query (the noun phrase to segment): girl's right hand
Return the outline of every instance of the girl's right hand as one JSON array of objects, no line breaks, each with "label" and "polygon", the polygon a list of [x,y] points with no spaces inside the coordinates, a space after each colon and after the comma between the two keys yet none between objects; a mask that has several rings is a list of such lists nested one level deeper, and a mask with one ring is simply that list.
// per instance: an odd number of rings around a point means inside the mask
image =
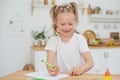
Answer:
[{"label": "girl's right hand", "polygon": [[50,68],[52,67],[47,66],[48,71],[50,75],[55,76],[59,73],[60,68],[57,66],[54,68]]}]

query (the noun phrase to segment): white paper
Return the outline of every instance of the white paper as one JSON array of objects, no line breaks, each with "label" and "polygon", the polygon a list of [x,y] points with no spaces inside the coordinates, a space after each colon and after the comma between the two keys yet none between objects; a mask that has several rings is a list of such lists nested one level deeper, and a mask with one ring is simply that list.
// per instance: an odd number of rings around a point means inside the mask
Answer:
[{"label": "white paper", "polygon": [[56,76],[52,76],[46,71],[40,71],[38,72],[34,72],[25,74],[25,76],[31,77],[34,78],[41,78],[47,80],[57,80],[62,79],[70,76],[66,74],[59,74]]}]

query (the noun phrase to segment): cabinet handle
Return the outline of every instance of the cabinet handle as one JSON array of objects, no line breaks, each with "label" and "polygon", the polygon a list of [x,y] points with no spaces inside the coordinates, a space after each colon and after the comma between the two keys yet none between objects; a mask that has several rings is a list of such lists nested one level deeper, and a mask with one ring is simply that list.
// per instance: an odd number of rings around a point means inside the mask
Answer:
[{"label": "cabinet handle", "polygon": [[105,57],[105,51],[104,53],[104,59]]},{"label": "cabinet handle", "polygon": [[109,53],[108,52],[104,52],[104,58],[108,58],[109,57]]},{"label": "cabinet handle", "polygon": [[104,58],[108,57],[107,56],[106,52],[104,52]]},{"label": "cabinet handle", "polygon": [[109,53],[107,51],[107,59],[109,57]]}]

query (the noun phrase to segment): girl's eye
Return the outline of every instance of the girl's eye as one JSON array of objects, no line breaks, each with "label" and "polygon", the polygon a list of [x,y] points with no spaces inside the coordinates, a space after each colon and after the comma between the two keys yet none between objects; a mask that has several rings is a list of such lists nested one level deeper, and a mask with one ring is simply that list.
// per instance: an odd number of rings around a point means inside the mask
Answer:
[{"label": "girl's eye", "polygon": [[61,24],[63,26],[66,24]]},{"label": "girl's eye", "polygon": [[73,23],[68,24],[71,25],[73,25]]}]

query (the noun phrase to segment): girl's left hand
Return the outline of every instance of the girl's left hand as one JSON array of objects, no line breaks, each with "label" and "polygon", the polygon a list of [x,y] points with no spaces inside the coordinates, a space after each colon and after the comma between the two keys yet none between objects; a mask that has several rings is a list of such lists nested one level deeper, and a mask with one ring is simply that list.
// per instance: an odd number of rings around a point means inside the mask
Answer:
[{"label": "girl's left hand", "polygon": [[82,74],[83,72],[80,67],[74,67],[70,70],[69,75],[72,76],[78,76]]}]

